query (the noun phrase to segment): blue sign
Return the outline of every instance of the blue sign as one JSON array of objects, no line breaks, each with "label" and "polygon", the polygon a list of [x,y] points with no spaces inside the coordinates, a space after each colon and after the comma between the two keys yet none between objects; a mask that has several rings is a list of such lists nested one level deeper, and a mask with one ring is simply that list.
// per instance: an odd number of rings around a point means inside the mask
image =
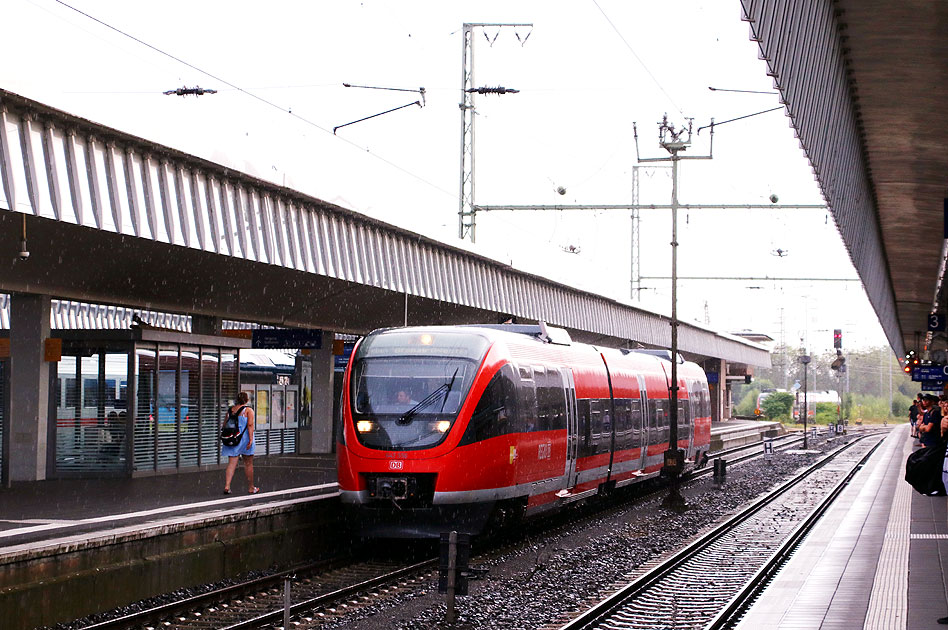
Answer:
[{"label": "blue sign", "polygon": [[945,331],[946,324],[944,314],[932,313],[928,317],[928,325],[927,330],[933,332],[938,332]]},{"label": "blue sign", "polygon": [[921,385],[921,391],[943,391],[944,387],[944,381],[924,381]]},{"label": "blue sign", "polygon": [[350,359],[355,343],[346,341],[343,346],[343,354],[334,356],[334,370],[339,371],[344,371]]},{"label": "blue sign", "polygon": [[710,384],[715,384],[719,383],[719,372],[712,372],[708,371],[710,372],[706,372],[707,382]]},{"label": "blue sign", "polygon": [[252,333],[252,348],[265,349],[299,349],[303,348],[318,349],[322,348],[322,330],[318,329],[254,329]]},{"label": "blue sign", "polygon": [[917,381],[948,380],[948,367],[944,366],[925,366],[921,367],[915,367],[912,371],[912,380]]}]

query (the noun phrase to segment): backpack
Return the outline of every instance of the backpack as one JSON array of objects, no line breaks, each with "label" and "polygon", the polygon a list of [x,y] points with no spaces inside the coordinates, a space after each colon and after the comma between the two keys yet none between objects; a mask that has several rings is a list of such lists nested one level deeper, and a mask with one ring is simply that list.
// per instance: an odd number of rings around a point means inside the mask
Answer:
[{"label": "backpack", "polygon": [[941,442],[936,445],[919,449],[911,453],[906,460],[905,480],[919,493],[927,495],[937,494],[945,495],[945,488],[942,481],[942,471],[946,448],[946,442]]},{"label": "backpack", "polygon": [[246,405],[239,407],[235,412],[232,408],[228,408],[227,414],[221,430],[220,438],[223,445],[231,447],[236,446],[241,442],[246,425],[244,431],[239,431],[239,424],[238,417],[246,407]]}]

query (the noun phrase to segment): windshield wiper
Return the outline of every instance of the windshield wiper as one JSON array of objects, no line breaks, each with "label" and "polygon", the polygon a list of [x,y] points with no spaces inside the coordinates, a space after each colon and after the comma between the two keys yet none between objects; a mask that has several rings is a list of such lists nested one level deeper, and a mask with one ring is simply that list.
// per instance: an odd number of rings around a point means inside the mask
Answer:
[{"label": "windshield wiper", "polygon": [[443,395],[443,400],[441,408],[442,413],[448,396],[460,368],[456,368],[451,378],[448,382],[444,383],[434,390],[427,396],[399,417],[399,422],[403,423],[407,423],[422,409],[436,401],[438,397]]}]

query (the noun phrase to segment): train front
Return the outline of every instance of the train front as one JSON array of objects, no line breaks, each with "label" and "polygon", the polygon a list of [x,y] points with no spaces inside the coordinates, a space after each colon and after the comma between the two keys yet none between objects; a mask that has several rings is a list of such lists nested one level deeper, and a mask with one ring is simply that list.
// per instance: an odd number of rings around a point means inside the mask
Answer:
[{"label": "train front", "polygon": [[479,369],[491,343],[484,335],[459,329],[412,328],[376,331],[364,338],[356,348],[345,373],[342,400],[342,430],[337,443],[339,485],[349,520],[361,535],[371,537],[434,537],[450,529],[477,534],[489,516],[491,505],[479,502],[474,494],[458,493],[458,477],[471,477],[465,467],[478,467],[478,462],[460,460],[456,447],[466,423],[464,402],[472,391],[484,389],[483,378],[478,378]]}]

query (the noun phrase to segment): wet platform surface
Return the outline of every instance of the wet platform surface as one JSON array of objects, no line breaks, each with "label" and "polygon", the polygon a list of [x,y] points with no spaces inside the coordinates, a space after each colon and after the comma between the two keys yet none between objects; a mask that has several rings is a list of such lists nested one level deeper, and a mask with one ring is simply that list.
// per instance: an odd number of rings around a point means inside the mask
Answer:
[{"label": "wet platform surface", "polygon": [[254,462],[254,483],[261,489],[258,494],[250,495],[242,466],[238,466],[231,485],[232,493],[224,496],[224,469],[131,478],[72,479],[15,483],[12,488],[0,489],[0,555],[7,548],[90,532],[153,522],[157,519],[213,512],[245,505],[266,505],[274,501],[330,494],[336,491],[336,455],[297,455],[259,458]]},{"label": "wet platform surface", "polygon": [[812,531],[738,625],[739,630],[766,628],[773,630],[850,630],[856,628],[896,630],[923,630],[948,627],[937,623],[937,619],[948,616],[945,574],[948,563],[948,498],[919,495],[903,480],[905,459],[917,445],[908,436],[907,424],[896,427]]}]

